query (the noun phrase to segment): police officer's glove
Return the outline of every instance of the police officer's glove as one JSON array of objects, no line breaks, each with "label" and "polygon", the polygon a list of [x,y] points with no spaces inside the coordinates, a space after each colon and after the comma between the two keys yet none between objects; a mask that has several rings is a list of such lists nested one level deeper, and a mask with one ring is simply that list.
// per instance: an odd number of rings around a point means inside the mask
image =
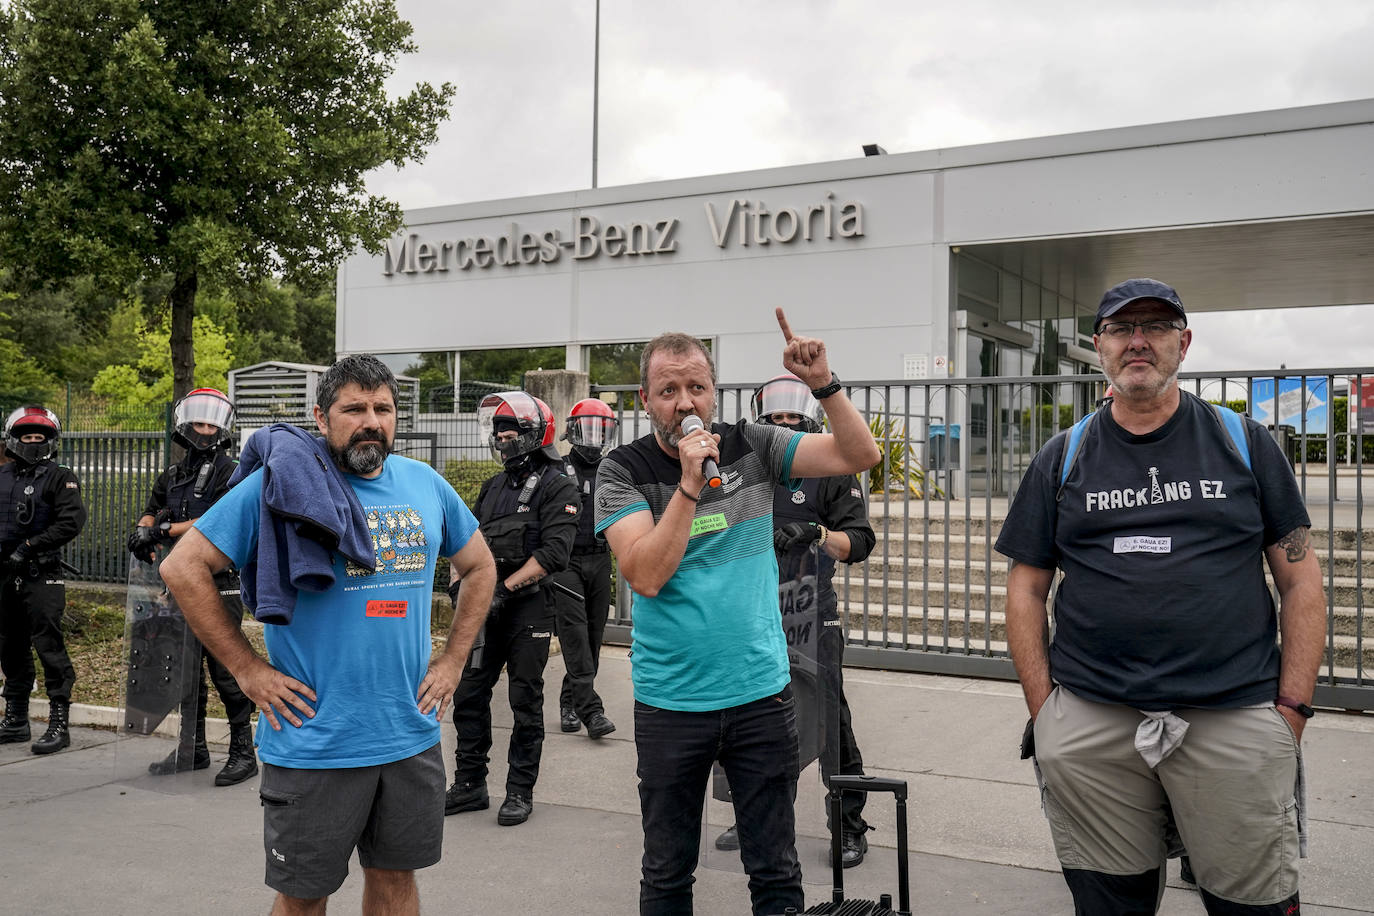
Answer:
[{"label": "police officer's glove", "polygon": [[775,530],[774,539],[774,544],[776,552],[783,552],[795,546],[808,545],[821,539],[822,529],[817,523],[788,522]]},{"label": "police officer's glove", "polygon": [[27,564],[32,555],[32,551],[29,545],[21,542],[5,560],[4,564],[6,568],[17,571]]},{"label": "police officer's glove", "polygon": [[142,562],[152,564],[155,560],[155,545],[159,539],[155,529],[149,526],[138,526],[129,536],[127,545],[129,553]]},{"label": "police officer's glove", "polygon": [[493,595],[489,608],[489,615],[495,615],[503,608],[511,597],[512,593],[506,586],[503,580],[498,580]]},{"label": "police officer's glove", "polygon": [[450,598],[453,607],[457,609],[458,597],[461,583],[461,579],[450,582],[447,588],[447,592]]}]

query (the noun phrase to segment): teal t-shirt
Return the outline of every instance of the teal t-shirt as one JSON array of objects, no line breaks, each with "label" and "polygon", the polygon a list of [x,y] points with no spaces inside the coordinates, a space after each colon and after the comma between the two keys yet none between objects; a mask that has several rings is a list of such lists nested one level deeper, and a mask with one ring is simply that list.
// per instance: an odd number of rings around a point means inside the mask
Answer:
[{"label": "teal t-shirt", "polygon": [[[346,474],[364,509],[378,555],[375,574],[336,555],[334,563],[335,585],[326,592],[300,591],[291,624],[265,626],[264,635],[272,666],[310,686],[317,693],[316,715],[297,728],[283,721],[277,732],[261,717],[256,739],[262,760],[274,765],[296,768],[340,768],[378,765],[410,757],[433,746],[441,737],[436,713],[420,714],[417,694],[431,657],[431,603],[436,557],[455,555],[478,529],[476,519],[449,484],[425,463],[389,455],[378,478],[369,479]],[[261,470],[245,478],[198,520],[195,526],[240,568],[256,555],[261,505]]]},{"label": "teal t-shirt", "polygon": [[[793,455],[802,435],[783,428],[742,421],[732,426],[713,425],[713,432],[720,433],[722,487],[704,490],[696,507],[692,532],[678,569],[654,597],[634,594],[632,637],[632,673],[636,699],[651,706],[680,711],[712,711],[741,705],[780,692],[789,682],[790,676],[778,602],[778,572],[773,543],[772,504],[775,484],[788,480]],[[634,512],[649,510],[658,523],[680,479],[680,463],[665,454],[651,434],[616,450],[600,463],[595,497],[597,534]]]}]

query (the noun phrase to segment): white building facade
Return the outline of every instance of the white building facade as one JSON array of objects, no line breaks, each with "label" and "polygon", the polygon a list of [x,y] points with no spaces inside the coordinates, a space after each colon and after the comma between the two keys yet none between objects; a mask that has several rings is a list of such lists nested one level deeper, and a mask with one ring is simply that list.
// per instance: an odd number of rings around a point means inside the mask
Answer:
[{"label": "white building facade", "polygon": [[565,368],[587,369],[589,347],[645,341],[663,330],[681,330],[711,340],[722,382],[756,382],[777,372],[780,340],[772,309],[782,305],[798,332],[826,339],[836,371],[846,380],[913,379],[1069,374],[1094,370],[1090,319],[1102,289],[1130,276],[1156,276],[1178,287],[1191,311],[1374,302],[1374,99],[1054,137],[408,211],[405,228],[379,254],[356,254],[339,269],[337,350],[401,354],[545,346],[565,347]]}]

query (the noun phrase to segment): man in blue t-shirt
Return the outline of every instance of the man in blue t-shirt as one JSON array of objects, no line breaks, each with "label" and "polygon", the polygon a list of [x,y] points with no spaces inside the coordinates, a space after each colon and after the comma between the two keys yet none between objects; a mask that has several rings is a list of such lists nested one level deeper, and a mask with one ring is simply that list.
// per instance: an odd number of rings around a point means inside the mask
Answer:
[{"label": "man in blue t-shirt", "polygon": [[[1149,914],[1157,909],[1176,824],[1208,914],[1285,914],[1298,912],[1297,863],[1302,846],[1299,746],[1324,648],[1326,600],[1308,534],[1310,522],[1290,467],[1262,426],[1244,419],[1232,438],[1226,415],[1178,388],[1178,372],[1192,338],[1178,292],[1155,280],[1133,278],[1107,290],[1098,308],[1094,342],[1114,394],[1071,440],[1067,432],[1054,437],[1035,457],[1013,501],[995,548],[1012,559],[1006,590],[1008,643],[1031,715],[1022,755],[1035,757],[1044,807],[1066,882],[1080,913]],[[1057,569],[1063,573],[1054,598],[1054,638],[1050,642],[1046,602]],[[1263,572],[1267,562],[1280,600],[1277,614]]]},{"label": "man in blue t-shirt", "polygon": [[[274,913],[323,913],[328,897],[343,883],[354,848],[365,871],[364,909],[419,912],[414,870],[440,860],[445,770],[440,749],[440,724],[493,593],[496,568],[474,517],[448,483],[427,465],[390,454],[395,432],[397,384],[390,370],[373,356],[345,356],[321,376],[317,389],[316,423],[324,438],[302,444],[286,435],[280,463],[274,464],[275,445],[259,467],[234,487],[187,532],[161,567],[163,577],[205,647],[225,664],[260,712],[258,751],[264,766],[260,790],[264,813],[267,884],[279,892]],[[303,494],[289,492],[334,475],[357,504],[318,507],[322,522],[356,515],[357,541],[375,548],[375,572],[335,551],[331,570],[308,569],[312,587],[280,600],[307,545],[285,534],[259,552],[259,533],[304,526],[298,518],[278,519],[273,509],[294,496],[321,502],[322,486]],[[212,575],[232,563],[245,571],[245,588],[262,559],[273,559],[286,573],[256,578],[259,608],[271,588],[276,605],[295,606],[288,622],[264,627],[269,660],[262,659],[224,613]],[[436,560],[442,554],[451,562],[451,595],[464,581],[446,647],[434,655],[430,635],[432,585]]]},{"label": "man in blue t-shirt", "polygon": [[[779,612],[772,517],[773,487],[788,479],[854,473],[874,466],[881,457],[868,427],[831,372],[822,340],[794,336],[781,309],[775,312],[785,339],[783,362],[825,405],[833,433],[809,434],[743,421],[732,426],[710,424],[715,410],[715,369],[709,353],[697,338],[672,332],[648,342],[641,357],[641,396],[654,433],[618,449],[602,461],[596,489],[596,531],[605,535],[634,594],[632,656],[639,785],[644,838],[640,903],[641,915],[690,913],[703,801],[712,763],[719,760],[730,782],[754,914],[771,914],[804,907],[795,841],[793,806],[798,772],[798,745],[785,642]],[[719,465],[718,487],[707,487],[706,461]],[[690,415],[707,424],[690,432],[681,427]]]}]

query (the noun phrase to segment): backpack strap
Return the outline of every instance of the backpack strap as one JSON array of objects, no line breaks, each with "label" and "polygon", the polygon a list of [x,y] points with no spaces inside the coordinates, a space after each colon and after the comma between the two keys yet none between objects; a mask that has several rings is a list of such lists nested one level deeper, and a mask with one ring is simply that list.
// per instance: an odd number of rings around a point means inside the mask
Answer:
[{"label": "backpack strap", "polygon": [[1066,482],[1075,460],[1084,434],[1096,411],[1087,414],[1079,420],[1071,427],[1060,462],[1060,487]]},{"label": "backpack strap", "polygon": [[[1248,469],[1252,469],[1250,451],[1243,417],[1234,411],[1220,405],[1212,404],[1217,419]],[[1070,430],[1060,464],[1060,487],[1064,485],[1076,459],[1083,436],[1096,411],[1086,415],[1074,424]]]},{"label": "backpack strap", "polygon": [[1228,434],[1230,439],[1244,462],[1247,469],[1251,469],[1251,458],[1243,417],[1229,408],[1213,404],[1214,409],[1219,421]]}]

